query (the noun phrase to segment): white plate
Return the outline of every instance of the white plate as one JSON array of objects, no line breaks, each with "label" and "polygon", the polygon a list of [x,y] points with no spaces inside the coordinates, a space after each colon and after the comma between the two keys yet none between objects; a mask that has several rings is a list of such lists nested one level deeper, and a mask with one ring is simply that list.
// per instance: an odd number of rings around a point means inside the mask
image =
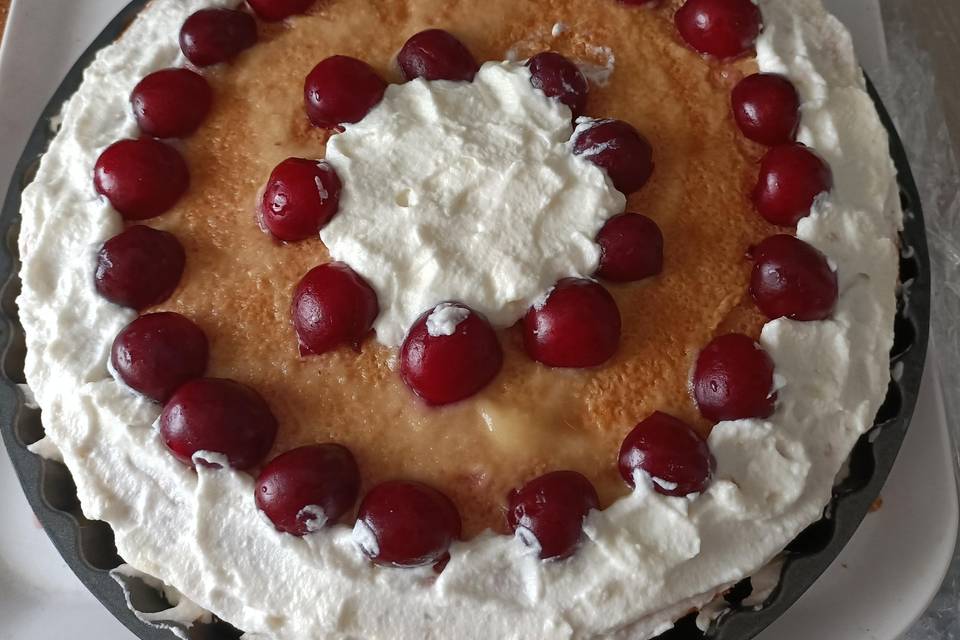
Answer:
[{"label": "white plate", "polygon": [[[957,499],[945,419],[934,368],[928,367],[917,412],[901,453],[883,491],[884,507],[867,518],[847,547],[820,580],[783,617],[759,637],[763,640],[806,640],[810,638],[894,640],[917,618],[937,590],[952,556],[957,530]],[[87,591],[65,565],[34,518],[20,490],[7,457],[0,454],[0,513],[4,514],[4,526],[0,528],[0,640],[45,640],[62,637],[72,640],[130,640],[134,638]],[[0,189],[4,189],[37,116],[76,58],[112,17],[126,4],[126,0],[14,0],[0,54],[0,159]],[[887,61],[877,0],[834,0],[828,3],[852,29],[864,67],[878,72]]]}]

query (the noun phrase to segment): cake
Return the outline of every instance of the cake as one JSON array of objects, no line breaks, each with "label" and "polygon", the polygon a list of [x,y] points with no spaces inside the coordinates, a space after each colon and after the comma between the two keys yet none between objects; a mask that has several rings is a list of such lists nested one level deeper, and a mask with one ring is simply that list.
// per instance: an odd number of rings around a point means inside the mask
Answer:
[{"label": "cake", "polygon": [[857,438],[871,426],[889,380],[901,213],[887,137],[869,98],[846,31],[816,0],[512,1],[382,0],[362,3],[344,0],[152,0],[118,41],[101,51],[63,111],[60,128],[22,201],[20,318],[27,338],[26,378],[41,408],[46,435],[72,473],[85,515],[111,524],[123,559],[254,638],[651,638],[766,565],[820,514]]}]

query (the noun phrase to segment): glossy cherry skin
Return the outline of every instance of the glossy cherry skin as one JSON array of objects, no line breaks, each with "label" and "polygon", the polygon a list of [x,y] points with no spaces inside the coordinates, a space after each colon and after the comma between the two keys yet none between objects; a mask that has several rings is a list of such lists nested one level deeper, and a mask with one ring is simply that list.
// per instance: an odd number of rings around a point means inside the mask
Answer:
[{"label": "glossy cherry skin", "polygon": [[377,564],[404,567],[414,567],[433,564],[443,561],[452,542],[461,536],[462,526],[459,514],[454,504],[447,496],[433,488],[417,482],[397,480],[385,482],[376,486],[369,491],[360,504],[355,532],[355,536],[365,554]]},{"label": "glossy cherry skin", "polygon": [[177,238],[168,232],[156,230],[142,225],[134,225],[108,240],[99,251],[94,281],[98,293],[111,302],[139,310],[162,302],[167,299],[178,286],[185,264],[185,252]]},{"label": "glossy cherry skin", "polygon": [[705,440],[691,427],[684,422],[667,414],[658,411],[639,423],[624,439],[618,457],[618,467],[621,475],[629,486],[634,487],[634,472],[640,468],[652,478],[654,490],[664,495],[678,497],[704,491],[708,485],[716,466],[715,460]]},{"label": "glossy cherry skin", "polygon": [[731,95],[732,108],[735,120],[742,133],[749,139],[764,145],[773,146],[793,142],[800,123],[800,97],[794,85],[782,75],[766,73],[750,75],[738,83],[734,88]]},{"label": "glossy cherry skin", "polygon": [[107,198],[115,209],[127,220],[144,220],[161,214],[172,208],[189,187],[189,173],[185,162],[179,152],[170,146],[150,138],[122,140],[111,145],[102,153],[96,162],[94,170],[94,184],[97,192]]},{"label": "glossy cherry skin", "polygon": [[[219,454],[225,457],[230,467],[241,470],[249,469],[261,463],[268,454],[274,442],[278,427],[276,419],[264,399],[253,389],[232,380],[212,378],[199,378],[185,383],[176,390],[164,407],[160,420],[160,432],[164,442],[173,455],[185,464],[193,466],[193,455],[200,451]],[[208,465],[215,466],[215,462],[207,461]]]},{"label": "glossy cherry skin", "polygon": [[181,49],[189,61],[198,67],[203,67],[230,61],[244,50],[257,43],[257,24],[252,16],[242,11],[226,9],[202,9],[188,17],[181,29],[179,39]]},{"label": "glossy cherry skin", "polygon": [[831,268],[826,256],[810,245],[790,235],[776,235],[767,238],[752,249],[751,254],[755,261],[750,284],[750,292],[759,309],[771,319],[782,317],[803,321],[824,320],[832,314],[838,298],[838,281],[836,272]]},{"label": "glossy cherry skin", "polygon": [[293,15],[304,13],[314,4],[315,0],[247,0],[247,2],[259,18],[267,22],[274,22],[282,20]]},{"label": "glossy cherry skin", "polygon": [[600,120],[591,122],[585,127],[581,124],[573,136],[573,153],[603,168],[607,173],[616,189],[628,195],[642,188],[652,175],[654,168],[652,147],[647,139],[628,123],[616,120]]},{"label": "glossy cherry skin", "polygon": [[160,312],[140,316],[120,332],[112,344],[111,363],[118,376],[130,387],[159,402],[166,402],[180,385],[192,379],[199,378],[206,370],[208,358],[208,341],[203,331],[185,316],[171,312]]},{"label": "glossy cherry skin", "polygon": [[440,29],[430,29],[418,33],[409,38],[403,46],[397,56],[397,61],[404,78],[409,81],[415,78],[423,78],[429,81],[437,80],[472,81],[479,67],[473,56],[463,43],[450,33]]},{"label": "glossy cherry skin", "polygon": [[456,324],[451,335],[431,335],[428,321],[434,309],[421,315],[410,329],[400,349],[400,373],[405,384],[429,405],[445,405],[470,397],[487,385],[500,371],[503,361],[503,354],[497,335],[484,316],[461,304],[453,304],[468,314]]},{"label": "glossy cherry skin", "polygon": [[360,60],[341,55],[337,55],[325,59],[315,66],[306,79],[304,92],[307,115],[315,126],[325,128],[335,128],[340,124],[358,122],[381,100],[386,89],[387,84],[370,65]]},{"label": "glossy cherry skin", "polygon": [[568,59],[557,53],[548,51],[540,53],[530,58],[526,64],[531,73],[531,84],[542,91],[549,97],[557,99],[571,109],[574,117],[581,114],[586,105],[589,87],[586,78],[577,66]]},{"label": "glossy cherry skin", "polygon": [[138,83],[132,92],[131,99],[132,108],[139,127],[143,133],[158,138],[173,138],[184,137],[194,132],[202,122],[208,113],[212,102],[212,92],[205,78],[190,70],[171,68],[151,73]]},{"label": "glossy cherry skin", "polygon": [[271,521],[278,530],[297,536],[303,536],[335,522],[355,504],[359,493],[361,479],[357,464],[350,450],[340,444],[327,443],[298,447],[275,458],[264,467],[257,479],[255,494],[257,506]]},{"label": "glossy cherry skin", "polygon": [[576,471],[555,471],[531,480],[521,488],[512,490],[508,497],[507,521],[512,531],[520,530],[520,537],[526,545],[538,548],[540,559],[563,559],[573,554],[581,540],[583,521],[591,509],[599,509],[599,497],[594,487],[586,477]]},{"label": "glossy cherry skin", "polygon": [[816,197],[833,189],[833,179],[831,169],[824,160],[802,144],[795,143],[774,147],[767,152],[761,162],[758,182],[753,194],[753,200],[758,212],[768,221],[774,224],[787,227],[795,226],[800,219],[808,215]]},{"label": "glossy cherry skin", "polygon": [[302,278],[295,289],[292,308],[293,323],[299,340],[301,355],[320,355],[345,344],[358,348],[359,343],[367,336],[379,311],[376,294],[366,282],[344,263],[332,262],[315,267]]},{"label": "glossy cherry skin", "polygon": [[762,17],[759,9],[752,0],[687,0],[675,15],[675,25],[684,41],[694,49],[702,54],[722,59],[737,57],[745,54],[753,48],[762,28]]},{"label": "glossy cherry skin", "polygon": [[291,242],[317,236],[319,232],[337,212],[342,184],[337,174],[330,163],[300,158],[288,158],[279,164],[271,173],[261,200],[261,219],[269,231],[278,239]]},{"label": "glossy cherry skin", "polygon": [[766,352],[751,337],[741,334],[729,334],[716,337],[700,352],[695,365],[692,381],[694,398],[701,414],[713,422],[753,418],[766,418],[773,413],[776,396],[774,389],[774,363]]},{"label": "glossy cherry skin", "polygon": [[609,292],[594,281],[573,278],[567,278],[558,282],[542,305],[536,305],[529,310],[523,320],[524,344],[528,355],[535,360],[553,367],[580,368],[597,366],[604,363],[614,355],[619,344],[621,329],[621,319],[618,307]]},{"label": "glossy cherry skin", "polygon": [[640,280],[661,273],[663,266],[663,236],[657,224],[649,218],[640,214],[627,212],[613,217],[606,223],[597,236],[597,242],[601,249],[600,265],[596,275],[611,282],[628,282]]}]

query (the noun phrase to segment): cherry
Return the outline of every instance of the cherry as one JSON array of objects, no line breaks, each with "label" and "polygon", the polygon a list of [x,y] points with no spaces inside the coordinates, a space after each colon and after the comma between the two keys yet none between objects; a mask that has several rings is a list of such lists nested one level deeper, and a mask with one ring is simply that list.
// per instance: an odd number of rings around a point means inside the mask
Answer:
[{"label": "cherry", "polygon": [[421,315],[410,329],[400,349],[401,376],[406,385],[430,405],[442,405],[452,403],[474,395],[494,378],[502,367],[503,353],[496,334],[484,316],[463,305],[456,303],[443,303]]},{"label": "cherry", "polygon": [[578,116],[585,108],[588,95],[588,84],[586,78],[577,66],[565,57],[557,53],[548,51],[540,53],[530,58],[527,64],[531,74],[531,84],[542,91],[549,97],[557,99],[571,109],[574,117]]},{"label": "cherry", "polygon": [[260,19],[269,22],[274,22],[283,20],[293,15],[304,13],[313,5],[315,0],[247,0],[247,2]]},{"label": "cherry", "polygon": [[686,423],[667,414],[657,411],[637,425],[624,439],[618,457],[618,467],[621,475],[629,486],[635,487],[634,474],[640,468],[652,478],[654,489],[663,495],[679,497],[702,492],[707,486],[714,471],[716,464],[705,440]]},{"label": "cherry", "polygon": [[131,99],[134,114],[141,131],[151,136],[159,138],[173,138],[187,136],[196,130],[209,112],[212,100],[212,92],[205,78],[190,70],[170,68],[151,73],[138,83],[132,92]]},{"label": "cherry", "polygon": [[185,253],[183,247],[174,235],[141,225],[134,225],[108,240],[98,253],[95,275],[95,286],[100,295],[112,302],[138,310],[161,303],[169,297],[178,285],[185,265]]},{"label": "cherry", "polygon": [[567,278],[558,282],[543,304],[534,305],[524,317],[523,322],[525,348],[530,357],[542,363],[555,367],[577,368],[598,366],[612,357],[618,347],[621,330],[621,320],[619,311],[613,298],[606,289],[593,281],[574,278]]},{"label": "cherry", "polygon": [[693,48],[702,54],[714,56],[722,59],[740,56],[748,52],[754,45],[762,29],[762,18],[760,10],[752,0],[687,0],[675,15],[675,24],[682,38]]},{"label": "cherry", "polygon": [[314,268],[302,278],[295,289],[292,308],[293,323],[298,337],[301,355],[319,355],[331,350],[342,344],[350,344],[357,348],[361,340],[368,334],[379,311],[376,293],[364,280],[345,264],[340,262],[330,262]]},{"label": "cherry", "polygon": [[794,85],[782,75],[767,73],[760,73],[749,76],[738,83],[732,91],[732,107],[735,120],[742,133],[751,140],[769,146],[789,143],[793,141],[800,123],[800,97]]},{"label": "cherry", "polygon": [[750,284],[750,292],[760,310],[771,319],[782,317],[803,321],[823,320],[831,315],[838,299],[838,283],[837,274],[830,266],[826,256],[810,245],[790,235],[776,235],[767,238],[752,249],[751,254],[755,261]]},{"label": "cherry", "polygon": [[429,81],[437,80],[472,81],[479,68],[473,56],[463,43],[450,33],[440,29],[429,29],[418,33],[409,38],[403,46],[397,56],[397,61],[405,80],[410,80],[421,77]]},{"label": "cherry", "polygon": [[576,549],[581,539],[583,522],[591,509],[599,509],[599,498],[595,489],[587,478],[575,471],[555,471],[536,478],[526,483],[522,488],[512,490],[508,497],[507,521],[512,531],[520,531],[519,536],[526,545],[538,549],[540,559],[561,559],[570,556]]},{"label": "cherry", "polygon": [[693,393],[700,412],[706,418],[714,422],[751,418],[766,418],[772,414],[776,397],[773,380],[774,364],[765,351],[751,338],[742,334],[728,334],[714,338],[700,353],[697,359],[692,378]]},{"label": "cherry", "polygon": [[107,198],[115,209],[127,220],[140,220],[154,217],[168,211],[185,192],[189,185],[189,174],[186,164],[179,152],[172,147],[150,138],[120,140],[110,146],[99,156],[94,169],[94,183],[97,192]]},{"label": "cherry", "polygon": [[775,147],[767,151],[761,162],[758,182],[753,193],[753,200],[758,211],[767,221],[780,226],[795,226],[800,219],[808,215],[815,199],[819,194],[830,191],[833,186],[832,172],[826,162],[803,144],[794,143]]},{"label": "cherry", "polygon": [[443,561],[452,542],[460,537],[462,528],[460,516],[453,502],[444,494],[426,485],[417,482],[397,480],[385,482],[376,486],[369,491],[360,504],[354,536],[364,553],[377,564],[404,567],[416,567]]},{"label": "cherry", "polygon": [[602,250],[597,276],[615,282],[626,282],[635,281],[661,273],[663,264],[663,236],[656,222],[643,215],[629,212],[616,215],[608,220],[597,236],[597,242]]},{"label": "cherry", "polygon": [[383,97],[387,84],[368,63],[347,56],[337,55],[325,59],[315,66],[305,80],[305,103],[308,117],[315,126],[325,128],[334,128],[343,123],[355,123],[362,119]]},{"label": "cherry", "polygon": [[[193,455],[198,452],[209,452],[223,455],[231,467],[242,470],[252,468],[261,462],[270,451],[277,433],[277,421],[263,398],[253,389],[232,380],[212,378],[200,378],[187,382],[178,388],[165,405],[160,418],[160,432],[164,442],[173,455],[183,463],[193,466]],[[211,460],[208,465],[218,466]]]},{"label": "cherry", "polygon": [[257,26],[253,17],[243,11],[224,9],[204,9],[196,12],[187,18],[181,29],[179,39],[181,49],[189,61],[200,68],[229,61],[246,49],[257,43]]},{"label": "cherry", "polygon": [[275,167],[271,174],[262,197],[260,210],[263,223],[274,236],[283,241],[297,241],[317,236],[320,230],[337,213],[341,188],[341,181],[332,166],[325,161],[318,161],[299,158],[288,158]]},{"label": "cherry", "polygon": [[265,466],[257,479],[255,495],[258,508],[268,517],[278,530],[298,536],[306,535],[336,521],[353,506],[357,499],[361,481],[358,467],[350,450],[339,444],[327,443],[299,447],[280,455]]},{"label": "cherry", "polygon": [[112,344],[111,362],[115,371],[128,386],[159,402],[165,402],[183,382],[202,376],[207,366],[208,352],[208,343],[204,332],[185,316],[171,312],[159,312],[140,316],[120,332]]},{"label": "cherry", "polygon": [[633,193],[645,185],[652,175],[654,168],[652,147],[646,138],[628,123],[617,120],[598,120],[589,122],[587,126],[580,125],[573,136],[573,153],[605,169],[615,188],[625,194]]}]

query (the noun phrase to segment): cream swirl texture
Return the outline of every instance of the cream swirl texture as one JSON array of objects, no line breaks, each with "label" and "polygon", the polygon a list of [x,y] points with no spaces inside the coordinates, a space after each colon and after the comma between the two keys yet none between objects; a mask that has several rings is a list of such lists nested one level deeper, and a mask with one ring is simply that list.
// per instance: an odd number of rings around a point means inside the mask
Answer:
[{"label": "cream swirl texture", "polygon": [[833,165],[837,186],[798,227],[798,235],[827,254],[837,265],[842,289],[834,318],[813,324],[779,320],[765,326],[761,338],[782,379],[777,410],[769,419],[720,423],[709,437],[718,465],[716,482],[694,501],[663,497],[642,481],[632,494],[588,518],[586,543],[565,562],[539,562],[518,539],[488,533],[452,547],[452,560],[438,578],[429,569],[398,570],[375,567],[358,551],[349,527],[340,525],[301,539],[279,533],[257,513],[250,476],[227,469],[187,469],[167,454],[155,427],[159,407],[131,394],[111,378],[106,365],[110,342],[133,314],[98,298],[92,286],[94,255],[101,243],[121,228],[121,218],[91,192],[90,173],[99,151],[116,139],[135,133],[127,97],[140,76],[182,62],[175,37],[184,18],[212,0],[153,0],[117,43],[103,50],[87,70],[82,87],[64,108],[63,123],[22,203],[20,316],[27,336],[26,377],[41,408],[46,433],[72,473],[85,515],[111,524],[119,552],[130,565],[176,587],[185,597],[257,637],[290,640],[366,638],[532,638],[648,638],[670,627],[675,619],[709,601],[718,591],[761,568],[823,511],[837,473],[858,437],[869,428],[886,389],[895,304],[899,204],[886,134],[866,93],[847,32],[814,0],[759,0],[766,28],[757,45],[760,69],[784,73],[796,83],[804,100],[801,136]]},{"label": "cream swirl texture", "polygon": [[570,109],[531,86],[529,69],[519,63],[489,62],[483,65],[472,83],[416,80],[388,87],[383,100],[364,119],[329,139],[326,159],[335,167],[344,185],[338,213],[320,233],[333,258],[345,262],[367,280],[376,291],[381,312],[374,325],[379,342],[398,346],[418,315],[444,301],[458,301],[483,314],[495,327],[508,327],[523,315],[537,297],[564,276],[590,277],[597,268],[600,251],[594,237],[607,219],[624,210],[625,200],[600,168],[572,154],[566,147],[572,133]]}]

